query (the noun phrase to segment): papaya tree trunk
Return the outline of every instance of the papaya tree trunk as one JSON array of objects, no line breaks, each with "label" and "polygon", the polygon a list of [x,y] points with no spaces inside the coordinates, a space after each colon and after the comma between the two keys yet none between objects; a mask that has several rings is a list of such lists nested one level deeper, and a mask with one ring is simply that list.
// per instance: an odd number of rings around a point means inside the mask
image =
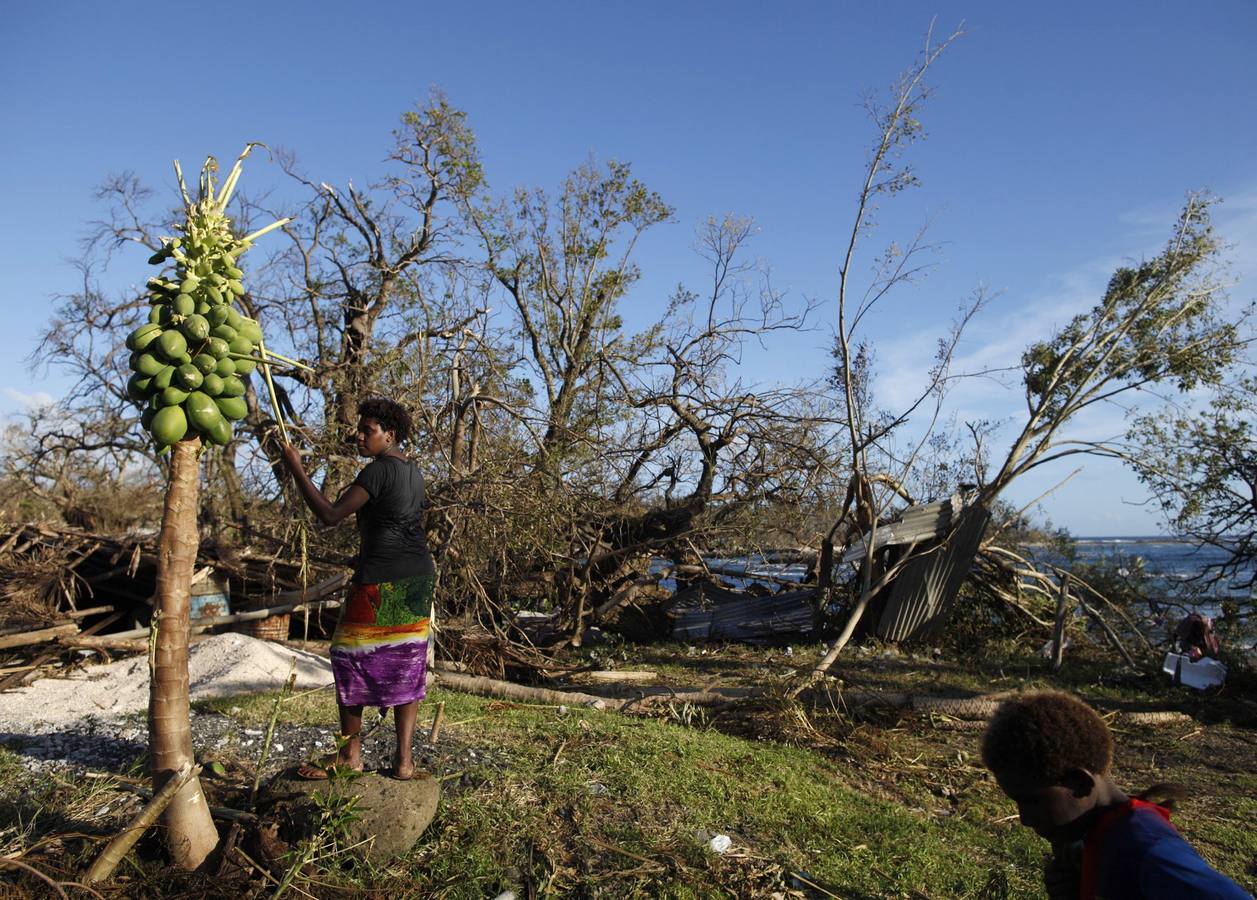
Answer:
[{"label": "papaya tree trunk", "polygon": [[[199,438],[176,442],[173,449],[159,541],[156,596],[153,623],[155,633],[150,658],[149,749],[154,795],[186,764],[194,764],[190,724],[188,650],[191,581],[198,547]],[[161,817],[173,865],[189,870],[198,868],[218,843],[218,835],[198,778],[194,777],[182,787]]]}]

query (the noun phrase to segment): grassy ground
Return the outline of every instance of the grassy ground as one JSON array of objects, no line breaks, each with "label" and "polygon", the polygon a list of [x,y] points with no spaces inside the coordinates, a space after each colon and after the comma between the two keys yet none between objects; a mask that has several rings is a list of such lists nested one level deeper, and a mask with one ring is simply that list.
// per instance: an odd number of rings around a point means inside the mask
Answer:
[{"label": "grassy ground", "polygon": [[[1047,845],[1021,826],[976,757],[980,732],[949,727],[952,723],[890,712],[852,716],[792,704],[771,688],[813,660],[819,648],[694,650],[661,646],[622,649],[629,662],[602,647],[589,663],[653,669],[676,687],[769,685],[766,698],[713,712],[675,706],[650,720],[603,712],[517,705],[437,690],[430,699],[446,703],[443,744],[461,749],[461,771],[445,772],[439,817],[410,854],[386,869],[309,871],[296,885],[313,896],[491,897],[509,888],[519,896],[660,897],[1040,897],[1037,868]],[[1118,782],[1137,788],[1156,781],[1177,781],[1195,791],[1174,816],[1180,828],[1211,862],[1252,891],[1257,885],[1257,836],[1247,824],[1257,815],[1256,734],[1242,701],[1209,705],[1137,678],[1122,676],[1104,661],[1077,660],[1060,681],[1094,701],[1131,708],[1184,705],[1197,719],[1160,728],[1118,726]],[[883,655],[875,651],[847,659],[836,673],[849,687],[959,696],[1050,683],[1035,659],[991,658],[981,665]],[[6,847],[24,846],[59,831],[94,829],[89,811],[106,801],[99,781],[31,782],[10,753],[0,752],[0,830]],[[127,896],[248,892],[242,881],[175,880],[138,861],[125,872]],[[234,714],[244,727],[259,727],[270,715],[274,698],[256,696],[214,702],[209,708]],[[325,725],[335,711],[326,691],[287,704],[284,719]],[[67,880],[77,855],[90,857],[91,841],[63,840],[45,860],[38,849],[22,859],[60,869]],[[715,854],[707,844],[718,833],[731,838],[731,850]]]}]

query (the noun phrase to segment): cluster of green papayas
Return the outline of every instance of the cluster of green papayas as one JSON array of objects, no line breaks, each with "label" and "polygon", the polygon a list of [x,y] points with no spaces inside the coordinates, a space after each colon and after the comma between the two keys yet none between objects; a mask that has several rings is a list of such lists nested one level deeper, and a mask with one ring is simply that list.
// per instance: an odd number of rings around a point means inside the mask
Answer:
[{"label": "cluster of green papayas", "polygon": [[175,268],[169,277],[154,277],[147,283],[151,308],[147,323],[134,330],[127,339],[132,375],[126,387],[130,398],[144,407],[141,421],[160,450],[196,433],[215,444],[226,445],[233,435],[233,422],[247,415],[244,379],[256,368],[262,332],[258,322],[241,314],[232,304],[245,293],[236,259],[250,245],[232,236],[226,218],[207,208],[202,215],[190,216],[179,237],[165,239],[162,248],[148,262],[163,266],[173,259]]}]

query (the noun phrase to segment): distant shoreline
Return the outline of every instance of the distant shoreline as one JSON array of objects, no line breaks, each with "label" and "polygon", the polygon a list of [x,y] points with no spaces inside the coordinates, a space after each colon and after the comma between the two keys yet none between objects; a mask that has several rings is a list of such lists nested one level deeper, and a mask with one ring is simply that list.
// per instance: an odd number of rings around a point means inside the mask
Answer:
[{"label": "distant shoreline", "polygon": [[[1075,543],[1106,544],[1177,544],[1192,545],[1200,543],[1193,539],[1186,537],[1160,535],[1156,536],[1136,536],[1126,535],[1104,536],[1078,536],[1070,535],[1069,540]],[[1046,546],[1053,542],[1046,540],[1027,541],[1026,546],[1035,547]]]},{"label": "distant shoreline", "polygon": [[1114,536],[1072,536],[1073,541],[1099,543],[1105,542],[1114,543],[1120,542],[1125,543],[1179,543],[1184,544],[1197,543],[1193,539],[1180,536],[1159,535],[1149,536],[1118,535]]}]

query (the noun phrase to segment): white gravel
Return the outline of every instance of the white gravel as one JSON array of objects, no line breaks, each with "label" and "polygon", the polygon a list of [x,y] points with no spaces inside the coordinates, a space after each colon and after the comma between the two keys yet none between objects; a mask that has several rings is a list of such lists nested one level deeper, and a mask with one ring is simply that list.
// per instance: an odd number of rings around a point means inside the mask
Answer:
[{"label": "white gravel", "polygon": [[[83,669],[67,677],[46,677],[27,686],[0,693],[0,732],[18,735],[45,734],[110,722],[147,708],[149,697],[149,676],[147,656],[138,656]],[[316,654],[235,633],[224,633],[193,644],[189,652],[190,695],[193,700],[277,690],[286,682],[295,661],[298,689],[312,689],[332,684],[330,662]]]}]

